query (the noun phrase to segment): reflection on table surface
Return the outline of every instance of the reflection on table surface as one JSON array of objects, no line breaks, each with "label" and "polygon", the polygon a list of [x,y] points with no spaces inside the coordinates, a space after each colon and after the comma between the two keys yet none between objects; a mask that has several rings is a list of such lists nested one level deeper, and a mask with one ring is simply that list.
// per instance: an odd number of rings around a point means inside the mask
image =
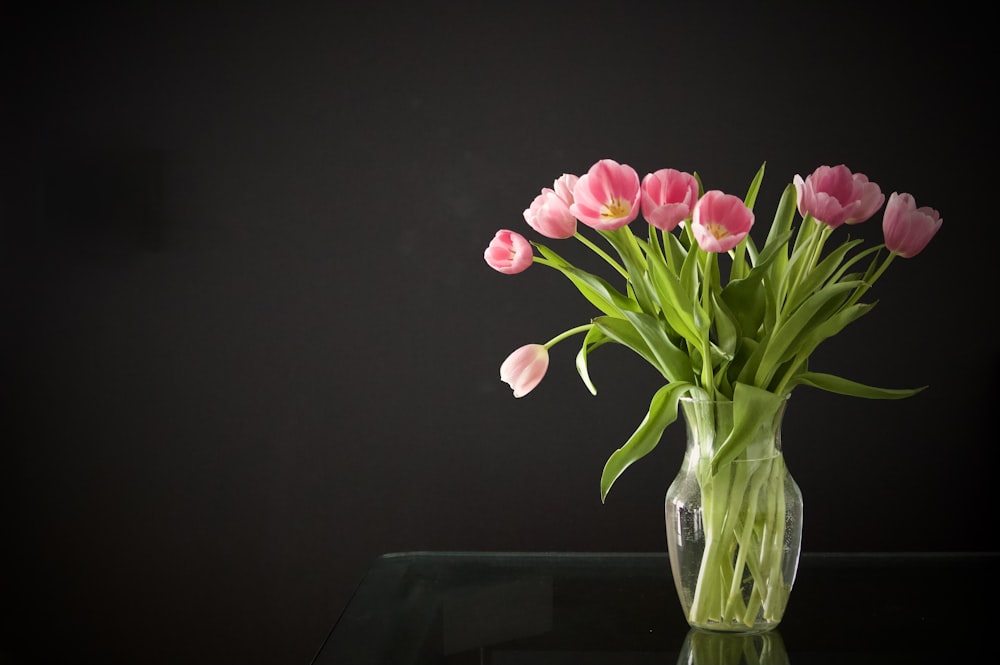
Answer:
[{"label": "reflection on table surface", "polygon": [[666,554],[448,553],[396,553],[376,559],[314,660],[314,665],[366,664],[419,665],[427,664],[560,665],[675,663],[707,665],[848,663],[853,664],[956,663],[985,651],[997,603],[999,553],[886,554],[804,554],[786,615],[778,631],[746,636],[690,630],[679,607]]},{"label": "reflection on table surface", "polygon": [[677,665],[789,665],[789,658],[779,631],[775,630],[758,634],[737,634],[713,633],[692,629],[685,638],[677,661]]}]

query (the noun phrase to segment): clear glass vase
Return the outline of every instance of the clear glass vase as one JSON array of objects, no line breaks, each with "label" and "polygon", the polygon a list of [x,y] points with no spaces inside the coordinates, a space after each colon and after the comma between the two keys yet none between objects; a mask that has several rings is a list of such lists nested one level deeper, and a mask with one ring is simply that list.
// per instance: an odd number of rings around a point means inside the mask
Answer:
[{"label": "clear glass vase", "polygon": [[667,491],[665,505],[668,547],[673,576],[682,607],[690,625],[703,630],[756,633],[772,630],[781,621],[797,571],[801,542],[802,494],[786,468],[781,451],[781,422],[787,400],[782,398],[749,404],[691,398],[680,400],[687,427],[687,449],[681,470]]}]

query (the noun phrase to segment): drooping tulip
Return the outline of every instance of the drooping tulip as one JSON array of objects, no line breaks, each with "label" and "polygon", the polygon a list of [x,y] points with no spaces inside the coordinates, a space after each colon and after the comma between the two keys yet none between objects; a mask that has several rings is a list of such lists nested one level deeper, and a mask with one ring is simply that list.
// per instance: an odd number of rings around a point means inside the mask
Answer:
[{"label": "drooping tulip", "polygon": [[571,212],[578,220],[586,225],[599,230],[613,230],[624,227],[636,218],[639,212],[640,181],[637,172],[629,166],[610,159],[603,159],[594,164],[585,175],[580,177],[573,191],[574,202],[570,207]]},{"label": "drooping tulip", "polygon": [[940,228],[943,220],[937,210],[929,207],[917,207],[913,196],[906,193],[900,194],[893,192],[890,197],[883,218],[883,229],[886,248],[903,258],[911,258],[921,252]]},{"label": "drooping tulip", "polygon": [[578,180],[577,176],[570,174],[565,174],[553,182],[553,188],[543,188],[541,192],[533,201],[529,208],[524,211],[523,215],[525,220],[531,227],[544,236],[557,239],[565,239],[573,236],[576,232],[577,220],[570,211],[570,206],[574,203],[573,191]]},{"label": "drooping tulip", "polygon": [[500,379],[511,386],[514,398],[520,398],[533,390],[540,382],[546,373],[549,362],[549,354],[545,346],[538,344],[527,344],[515,350],[502,363],[500,369]]},{"label": "drooping tulip", "polygon": [[664,231],[672,231],[682,221],[688,218],[698,198],[699,187],[695,178],[690,174],[672,169],[661,169],[644,177],[641,184],[641,208],[643,217],[653,226]]},{"label": "drooping tulip", "polygon": [[506,274],[514,274],[522,272],[528,268],[533,263],[533,253],[531,245],[525,237],[515,232],[508,230],[498,230],[484,254],[485,261],[491,267],[499,272]]},{"label": "drooping tulip", "polygon": [[799,212],[804,218],[808,213],[816,220],[834,228],[844,224],[856,224],[866,221],[875,214],[885,201],[884,195],[877,184],[869,181],[864,174],[853,174],[844,164],[832,167],[821,166],[803,180],[799,175],[794,176],[793,182],[797,191],[797,204]]},{"label": "drooping tulip", "polygon": [[754,222],[754,215],[739,197],[716,190],[705,192],[694,208],[691,228],[699,247],[706,252],[719,253],[726,252],[736,247],[748,233]]}]

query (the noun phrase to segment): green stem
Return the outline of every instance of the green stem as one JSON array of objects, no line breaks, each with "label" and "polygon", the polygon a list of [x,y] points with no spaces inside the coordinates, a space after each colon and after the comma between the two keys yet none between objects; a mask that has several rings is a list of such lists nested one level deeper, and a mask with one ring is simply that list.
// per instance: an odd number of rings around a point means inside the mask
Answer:
[{"label": "green stem", "polygon": [[[702,361],[701,376],[702,386],[709,394],[709,399],[715,399],[716,392],[711,355],[710,324],[703,324],[697,326],[701,334],[701,347]],[[712,278],[717,260],[717,254],[703,251],[701,264],[703,275],[701,286],[701,306],[709,322],[713,321],[711,295],[713,287]]]},{"label": "green stem", "polygon": [[689,619],[698,626],[718,621],[723,629],[739,622],[751,628],[761,613],[767,621],[776,621],[781,615],[787,595],[781,570],[784,528],[783,465],[780,454],[761,460],[742,460],[727,465],[714,476],[701,479],[703,494],[703,520],[706,542]]},{"label": "green stem", "polygon": [[770,588],[764,603],[764,618],[777,621],[783,613],[788,596],[788,588],[783,577],[783,562],[781,554],[784,548],[784,526],[786,518],[786,510],[784,484],[786,469],[783,456],[779,454],[773,462],[769,484],[767,515],[771,516],[772,530],[766,536],[762,550],[761,569],[769,571],[768,578]]},{"label": "green stem", "polygon": [[[720,592],[717,588],[720,582],[720,575],[725,568],[719,565],[719,551],[722,547],[724,515],[720,515],[720,510],[717,503],[717,483],[726,486],[728,478],[728,466],[713,477],[709,473],[699,474],[699,483],[702,489],[702,520],[705,533],[705,545],[693,599],[689,614],[691,623],[704,624],[713,618],[719,618],[721,608],[712,600],[719,597]],[[728,502],[722,501],[723,507]],[[717,611],[713,613],[713,605]]]},{"label": "green stem", "polygon": [[[790,292],[794,285],[798,283],[803,267],[803,259],[797,258],[794,262],[790,260],[786,267],[780,282],[777,301],[779,308],[790,298]],[[791,257],[796,257],[800,247],[804,246],[808,249],[813,237],[818,231],[819,222],[816,222],[808,212],[803,218],[792,247]]]},{"label": "green stem", "polygon": [[[767,623],[779,620],[787,599],[787,587],[783,578],[783,557],[785,520],[784,463],[774,441],[775,432],[762,431],[767,443],[751,453],[743,452],[737,460],[724,465],[712,476],[710,464],[700,461],[696,473],[702,496],[701,508],[705,542],[688,619],[695,626],[734,629],[740,624],[752,628],[762,617]],[[732,423],[720,423],[717,413],[694,412],[690,410],[687,417],[697,419],[696,426],[700,432],[712,431],[704,443],[709,449],[731,434]],[[711,456],[711,450],[699,452]]]},{"label": "green stem", "polygon": [[810,256],[806,271],[807,274],[813,270],[819,261],[825,243],[833,231],[832,227],[822,223],[819,233],[813,235],[813,246],[811,250]]},{"label": "green stem", "polygon": [[657,228],[652,225],[649,225],[648,240],[651,250],[660,256],[664,257],[666,263],[670,268],[670,261],[665,252]]},{"label": "green stem", "polygon": [[874,284],[886,270],[897,255],[895,252],[890,252],[874,274],[863,285],[858,287],[846,303],[841,308],[841,310],[856,304],[860,299]]},{"label": "green stem", "polygon": [[788,295],[786,303],[790,303],[793,310],[799,303],[798,293],[801,285],[815,268],[822,253],[823,248],[833,229],[826,224],[813,222],[820,227],[809,235],[808,240],[807,255],[800,265],[794,276],[794,280],[788,288]]},{"label": "green stem", "polygon": [[563,332],[551,339],[543,345],[547,350],[557,343],[571,336],[589,331],[593,326],[593,324],[585,324]]},{"label": "green stem", "polygon": [[[742,571],[747,563],[746,559],[754,521],[752,511],[756,493],[760,487],[756,482],[749,492],[750,499],[747,503],[746,509],[748,514],[742,519],[742,530],[738,526],[732,530],[739,544],[737,556],[733,567],[736,572],[733,577],[725,607],[725,614],[732,617],[745,611],[741,592],[742,578]],[[746,491],[747,476],[750,472],[747,467],[750,463],[740,463],[736,468],[737,482],[734,482],[733,499],[740,495],[736,492]]]},{"label": "green stem", "polygon": [[622,276],[628,279],[629,275],[627,271],[618,262],[602,249],[580,233],[576,232],[573,237],[578,240],[603,259]]}]

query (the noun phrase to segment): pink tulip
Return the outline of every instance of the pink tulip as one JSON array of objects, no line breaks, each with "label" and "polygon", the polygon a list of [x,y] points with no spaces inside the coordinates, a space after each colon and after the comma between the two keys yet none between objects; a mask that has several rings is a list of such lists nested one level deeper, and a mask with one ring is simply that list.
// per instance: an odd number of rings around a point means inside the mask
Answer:
[{"label": "pink tulip", "polygon": [[694,207],[692,222],[692,231],[701,249],[707,252],[720,253],[729,251],[738,245],[748,233],[754,222],[754,215],[738,196],[724,194],[716,189],[705,193]]},{"label": "pink tulip", "polygon": [[887,249],[905,258],[911,258],[923,250],[942,225],[942,220],[938,211],[929,207],[917,208],[914,198],[908,193],[898,194],[894,192],[889,198],[883,218],[883,230]]},{"label": "pink tulip", "polygon": [[531,227],[544,236],[557,239],[563,239],[571,237],[576,233],[577,220],[570,211],[570,207],[574,201],[573,190],[578,180],[577,175],[565,174],[553,182],[553,189],[543,188],[541,192],[533,201],[531,205],[523,214],[526,221]]},{"label": "pink tulip", "polygon": [[833,167],[820,166],[804,180],[798,174],[793,179],[797,192],[798,209],[801,215],[811,214],[814,219],[835,228],[843,224],[854,224],[864,222],[874,215],[884,202],[885,198],[877,184],[870,182],[864,174],[853,174],[844,164]]},{"label": "pink tulip", "polygon": [[576,185],[580,177],[572,174],[564,174],[554,181],[553,186],[555,194],[569,206],[574,202],[574,197],[573,193]]},{"label": "pink tulip", "polygon": [[514,274],[522,272],[528,268],[533,263],[533,253],[531,245],[524,236],[510,230],[500,230],[495,235],[484,254],[485,261],[494,269],[505,274]]},{"label": "pink tulip", "polygon": [[699,185],[692,175],[672,169],[661,169],[644,177],[641,184],[641,208],[643,216],[651,225],[664,231],[672,231],[682,221],[688,218],[698,198]]},{"label": "pink tulip", "polygon": [[574,202],[570,207],[572,214],[583,223],[598,230],[613,230],[626,226],[638,216],[639,209],[640,182],[636,171],[630,167],[609,159],[603,159],[594,164],[585,175],[580,177],[574,189]]},{"label": "pink tulip", "polygon": [[528,344],[517,349],[505,359],[500,368],[500,379],[511,386],[515,398],[521,397],[532,391],[539,383],[546,373],[549,361],[548,351],[545,346],[538,344]]}]

